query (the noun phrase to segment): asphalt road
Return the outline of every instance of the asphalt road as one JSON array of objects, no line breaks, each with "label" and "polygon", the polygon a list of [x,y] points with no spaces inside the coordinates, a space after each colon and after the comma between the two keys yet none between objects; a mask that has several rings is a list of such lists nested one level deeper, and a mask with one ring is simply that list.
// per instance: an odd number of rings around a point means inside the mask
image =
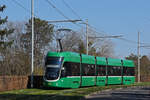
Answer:
[{"label": "asphalt road", "polygon": [[97,93],[91,95],[86,97],[86,100],[150,100],[150,87],[135,87],[131,88],[118,89],[112,90],[107,90]]}]

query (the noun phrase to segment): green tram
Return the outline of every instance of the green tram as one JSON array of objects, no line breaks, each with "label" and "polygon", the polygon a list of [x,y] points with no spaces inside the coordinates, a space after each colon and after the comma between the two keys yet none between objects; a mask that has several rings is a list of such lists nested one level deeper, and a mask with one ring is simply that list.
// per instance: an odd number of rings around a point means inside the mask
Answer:
[{"label": "green tram", "polygon": [[48,52],[48,53],[45,59],[45,72],[43,85],[46,87],[50,87],[69,88],[76,88],[88,86],[101,86],[119,84],[126,84],[126,85],[134,83],[135,81],[134,71],[135,69],[133,61],[129,60],[124,60],[116,59],[101,57],[96,57],[88,55],[71,52]]}]

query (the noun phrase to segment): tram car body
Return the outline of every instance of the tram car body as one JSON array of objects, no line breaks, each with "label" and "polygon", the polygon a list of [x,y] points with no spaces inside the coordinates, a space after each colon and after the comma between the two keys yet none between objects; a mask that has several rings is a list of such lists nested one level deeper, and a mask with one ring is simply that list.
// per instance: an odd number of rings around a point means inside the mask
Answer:
[{"label": "tram car body", "polygon": [[71,52],[48,52],[46,57],[45,60],[45,73],[43,81],[43,85],[46,87],[50,87],[69,88],[76,88],[88,86],[99,86],[112,85],[119,84],[126,85],[133,84],[135,81],[135,75],[134,77],[135,71],[135,67],[133,61],[129,60],[125,60],[109,58],[101,57],[96,57],[88,55]]}]

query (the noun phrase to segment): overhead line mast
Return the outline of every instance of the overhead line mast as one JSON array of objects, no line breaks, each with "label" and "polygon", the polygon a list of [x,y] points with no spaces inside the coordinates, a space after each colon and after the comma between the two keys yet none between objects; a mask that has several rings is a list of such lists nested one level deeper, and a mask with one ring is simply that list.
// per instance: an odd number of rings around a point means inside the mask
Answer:
[{"label": "overhead line mast", "polygon": [[34,0],[31,0],[31,13],[32,17],[31,15],[32,23],[32,57],[31,70],[31,88],[33,88],[33,79],[34,65]]},{"label": "overhead line mast", "polygon": [[86,53],[88,56],[88,20],[87,18],[85,25],[86,23],[86,49],[87,47]]},{"label": "overhead line mast", "polygon": [[140,32],[138,32],[138,45],[137,49],[138,59],[138,82],[140,82]]}]

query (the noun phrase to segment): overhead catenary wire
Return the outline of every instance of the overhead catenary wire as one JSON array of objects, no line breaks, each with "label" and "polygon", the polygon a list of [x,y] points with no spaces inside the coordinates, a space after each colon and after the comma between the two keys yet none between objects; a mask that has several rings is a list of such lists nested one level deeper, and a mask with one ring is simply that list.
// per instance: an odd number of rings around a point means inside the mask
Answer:
[{"label": "overhead catenary wire", "polygon": [[150,47],[144,47],[144,49],[150,49]]},{"label": "overhead catenary wire", "polygon": [[[60,10],[53,4],[48,0],[44,0],[52,7],[61,15],[66,19],[68,20],[72,20],[68,17]],[[82,28],[82,26],[74,22],[69,22],[75,24],[77,26]]]},{"label": "overhead catenary wire", "polygon": [[[125,38],[121,37],[119,38],[115,38],[117,39],[124,40],[122,41],[128,42],[133,44],[137,44],[139,42],[132,40],[127,39]],[[150,45],[150,43],[148,43],[140,42],[141,45],[147,45],[145,46],[149,45]],[[95,30],[93,31],[97,33],[100,33],[101,35],[101,32],[97,32],[95,27],[94,27],[90,25],[89,26],[94,29],[95,29]],[[103,34],[104,33],[108,34],[106,32],[102,31]],[[105,36],[107,36],[106,34]],[[149,47],[147,47],[147,48],[148,48]],[[146,47],[145,47],[145,48],[146,48]]]},{"label": "overhead catenary wire", "polygon": [[107,32],[103,31],[100,32],[98,31],[97,30],[95,27],[90,24],[87,25],[92,28],[94,31],[95,29],[96,34],[97,33],[103,34],[101,33],[109,34]]},{"label": "overhead catenary wire", "polygon": [[[11,0],[11,1],[23,9],[30,14],[31,10],[26,8],[27,7],[25,7],[20,3],[16,0]],[[34,16],[39,17],[35,14],[34,12]]]},{"label": "overhead catenary wire", "polygon": [[124,38],[119,38],[117,39],[122,40],[129,43],[136,44],[139,42],[131,40]]},{"label": "overhead catenary wire", "polygon": [[[81,20],[83,21],[81,22],[88,24],[85,22],[84,21],[79,14],[78,15],[74,9],[73,11],[73,8],[64,0],[62,0],[65,6],[71,10],[71,12]],[[95,30],[92,30],[96,33],[98,33],[102,34],[102,33],[97,31],[98,30],[89,24],[87,25]],[[106,32],[103,31],[103,33],[106,33]]]},{"label": "overhead catenary wire", "polygon": [[[128,42],[133,44],[137,44],[139,42],[131,40],[125,38],[116,38],[125,41],[125,42]],[[148,44],[148,43],[143,43],[143,42],[140,42],[140,44]],[[149,44],[150,44],[150,43]]]},{"label": "overhead catenary wire", "polygon": [[66,7],[70,9],[72,13],[76,16],[81,20],[82,20],[82,19],[71,6],[64,0],[62,0],[62,1]]},{"label": "overhead catenary wire", "polygon": [[30,12],[32,12],[30,10],[26,8],[20,3],[16,0],[10,0],[13,2],[25,10],[25,11]]},{"label": "overhead catenary wire", "polygon": [[142,45],[139,47],[146,49],[150,49],[150,45]]},{"label": "overhead catenary wire", "polygon": [[[23,9],[27,12],[30,13],[31,12],[30,9],[28,9],[25,7],[20,3],[16,0],[12,0],[13,3],[17,5]],[[34,16],[38,17],[37,14],[36,16],[34,12]],[[72,23],[76,24],[76,23],[72,21]],[[55,24],[55,26],[56,26],[56,25]]]},{"label": "overhead catenary wire", "polygon": [[[71,20],[69,17],[65,16],[65,14],[54,5],[51,1],[47,0],[44,0],[52,7],[61,15],[68,20]],[[85,20],[80,19],[82,18],[73,10],[74,9],[70,7],[69,4],[68,4],[63,0],[64,4],[69,8],[71,9],[72,13],[73,13],[81,20],[82,20],[82,23],[87,23],[83,21]],[[87,25],[91,27],[95,30],[92,30],[96,33],[98,33],[102,34],[102,32],[99,32],[89,24]],[[82,26],[74,22],[70,22],[80,27],[82,27]],[[103,31],[103,33],[107,33],[105,32]]]},{"label": "overhead catenary wire", "polygon": [[[85,22],[84,22],[80,15],[77,13],[76,12],[65,0],[62,0],[65,6],[70,9],[72,13],[80,19],[81,19],[83,23],[87,23]],[[97,29],[91,25],[89,23],[88,26],[94,29],[94,32],[99,33],[101,33],[96,31]],[[107,33],[105,32],[103,31],[103,33]]]},{"label": "overhead catenary wire", "polygon": [[[74,11],[76,10],[72,10],[74,9],[70,6],[68,5],[70,4],[66,4],[68,3],[64,0],[62,0],[63,2],[66,6],[67,7],[71,10],[73,14],[77,16],[77,17],[81,19],[81,17]],[[97,29],[93,26],[89,24],[87,25],[93,29],[95,30],[92,30],[96,33],[103,34],[101,33],[106,33],[107,34],[107,32],[103,31],[101,32],[97,31]],[[117,38],[123,40],[124,40],[124,41],[136,44],[138,43],[135,41],[123,38]],[[148,43],[139,43],[142,44],[150,44]],[[83,20],[81,21],[85,23]],[[108,35],[106,35],[106,36],[107,36]]]},{"label": "overhead catenary wire", "polygon": [[70,18],[64,15],[65,14],[61,11],[53,4],[48,0],[44,0],[52,7],[61,15],[65,18],[69,20],[70,20]]},{"label": "overhead catenary wire", "polygon": [[[48,0],[44,0],[55,9],[57,9],[55,10],[65,18],[69,20],[72,20],[68,17],[64,15],[66,14],[62,14],[64,13],[62,12],[53,4]],[[30,13],[30,10],[25,7],[20,3],[16,0],[10,0],[13,2],[17,5],[19,6],[27,12]],[[83,21],[81,22],[84,22],[81,18],[75,11],[76,10],[73,10],[74,9],[70,7],[68,3],[65,2],[65,0],[63,0],[63,2],[66,6],[72,10],[72,13],[73,13],[79,18]],[[122,40],[123,40],[123,41],[135,44],[137,44],[137,41],[130,40],[125,38],[116,38]],[[107,35],[107,33],[103,31],[101,32],[97,31],[97,29],[93,26],[89,24],[87,25],[92,28],[95,33],[101,33],[99,34],[106,33]],[[83,27],[79,25],[74,22],[70,22],[80,27]],[[150,44],[148,43],[139,43],[142,44]],[[36,15],[35,15],[36,17],[38,16]]]},{"label": "overhead catenary wire", "polygon": [[[131,40],[121,37],[117,38],[116,39],[122,40],[126,42],[132,43],[133,44],[137,44],[138,42],[133,40]],[[140,42],[140,44],[149,44],[150,46],[150,43],[148,43]],[[93,30],[94,32],[102,34],[101,32],[97,32],[96,30]],[[89,25],[91,28],[95,28],[93,26]],[[106,36],[110,36],[108,35],[103,35]],[[103,31],[103,32],[107,34],[107,33]]]},{"label": "overhead catenary wire", "polygon": [[[12,2],[13,2],[25,10],[25,11],[30,12],[30,10],[26,8],[16,0],[12,0]],[[116,38],[122,40],[123,40],[123,41],[135,44],[137,44],[137,41],[130,40],[125,38]],[[98,30],[94,28],[96,27],[94,27],[89,24],[88,24],[90,28],[91,26],[94,30],[94,32],[98,33],[102,33],[101,32],[95,31]],[[144,47],[142,48],[149,49],[149,47],[148,47]],[[142,44],[149,44],[147,43],[139,43]],[[69,16],[68,18],[66,15],[67,19],[69,18],[70,20]],[[102,34],[103,33],[107,33],[103,31]],[[56,7],[54,6],[53,6],[54,8]],[[69,6],[68,6],[68,7],[72,8]],[[79,16],[78,16],[78,17],[82,18]],[[72,11],[74,11],[73,9]],[[47,0],[47,1],[48,1],[49,0]],[[64,1],[65,0],[63,0],[63,1]],[[65,3],[66,3],[66,2],[65,1]],[[63,14],[63,13],[62,12],[62,14]],[[75,14],[75,13],[74,12],[74,14]],[[77,13],[76,14],[77,16]],[[35,16],[36,16],[36,15],[35,14]]]},{"label": "overhead catenary wire", "polygon": [[[30,13],[31,12],[30,9],[28,9],[25,7],[20,3],[16,0],[12,0],[13,4],[14,3],[23,9],[27,12]],[[38,17],[37,14],[36,16],[34,12],[34,16]],[[54,26],[56,26],[55,24]],[[72,22],[73,22],[73,21],[72,20]]]},{"label": "overhead catenary wire", "polygon": [[150,48],[150,45],[141,45],[143,46],[139,46],[141,47]]}]

